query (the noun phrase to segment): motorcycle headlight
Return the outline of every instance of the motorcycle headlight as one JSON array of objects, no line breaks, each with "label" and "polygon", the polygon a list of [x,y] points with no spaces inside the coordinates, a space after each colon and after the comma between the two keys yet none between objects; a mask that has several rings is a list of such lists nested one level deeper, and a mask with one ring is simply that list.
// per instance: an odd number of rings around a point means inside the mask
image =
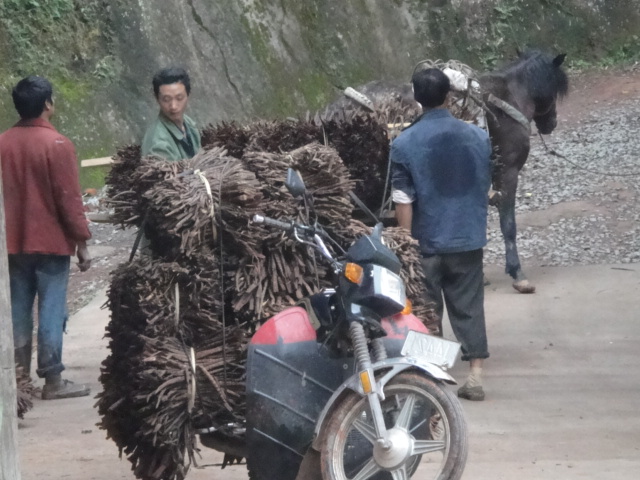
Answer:
[{"label": "motorcycle headlight", "polygon": [[406,297],[405,286],[400,276],[388,269],[374,264],[372,273],[374,286],[374,295],[379,298],[383,298],[397,307],[396,312],[402,311],[406,306]]}]

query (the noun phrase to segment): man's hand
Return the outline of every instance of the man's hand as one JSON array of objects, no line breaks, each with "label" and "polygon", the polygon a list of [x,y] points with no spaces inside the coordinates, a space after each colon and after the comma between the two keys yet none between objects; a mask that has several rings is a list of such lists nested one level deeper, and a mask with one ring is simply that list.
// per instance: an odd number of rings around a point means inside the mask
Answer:
[{"label": "man's hand", "polygon": [[87,271],[91,265],[91,257],[85,242],[81,242],[83,243],[78,243],[77,252],[77,256],[79,261],[78,266],[81,272]]}]

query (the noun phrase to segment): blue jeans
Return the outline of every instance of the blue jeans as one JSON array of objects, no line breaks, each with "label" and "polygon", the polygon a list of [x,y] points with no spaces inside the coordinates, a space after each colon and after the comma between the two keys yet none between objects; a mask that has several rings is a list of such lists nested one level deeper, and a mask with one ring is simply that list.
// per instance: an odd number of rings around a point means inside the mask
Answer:
[{"label": "blue jeans", "polygon": [[66,298],[70,264],[70,256],[35,254],[9,254],[9,267],[12,313],[14,344],[15,349],[31,346],[33,334],[33,309],[36,293],[38,297],[37,373],[40,378],[57,374],[63,371],[62,356],[63,335],[67,318]]}]

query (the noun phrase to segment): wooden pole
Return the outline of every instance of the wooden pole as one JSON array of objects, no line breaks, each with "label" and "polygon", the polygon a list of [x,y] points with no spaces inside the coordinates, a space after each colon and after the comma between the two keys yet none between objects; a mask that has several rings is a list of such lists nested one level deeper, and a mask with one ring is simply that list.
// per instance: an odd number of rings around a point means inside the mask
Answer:
[{"label": "wooden pole", "polygon": [[112,157],[100,157],[102,158],[86,159],[81,161],[81,167],[87,167],[100,166],[109,165],[113,163],[114,163],[114,161]]},{"label": "wooden pole", "polygon": [[8,261],[6,242],[4,201],[1,165],[0,167],[0,480],[20,480],[18,455],[17,422],[17,406],[15,369],[9,280]]}]

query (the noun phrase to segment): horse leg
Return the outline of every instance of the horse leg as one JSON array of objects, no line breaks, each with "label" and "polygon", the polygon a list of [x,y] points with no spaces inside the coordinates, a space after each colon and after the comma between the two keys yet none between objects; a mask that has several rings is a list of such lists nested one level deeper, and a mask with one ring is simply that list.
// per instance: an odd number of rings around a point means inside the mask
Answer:
[{"label": "horse leg", "polygon": [[515,204],[518,177],[518,168],[510,168],[503,171],[502,178],[502,188],[503,196],[500,201],[499,210],[500,224],[505,246],[506,260],[506,272],[514,279],[513,286],[520,293],[535,293],[535,286],[529,282],[522,270],[517,250],[516,241]]}]

